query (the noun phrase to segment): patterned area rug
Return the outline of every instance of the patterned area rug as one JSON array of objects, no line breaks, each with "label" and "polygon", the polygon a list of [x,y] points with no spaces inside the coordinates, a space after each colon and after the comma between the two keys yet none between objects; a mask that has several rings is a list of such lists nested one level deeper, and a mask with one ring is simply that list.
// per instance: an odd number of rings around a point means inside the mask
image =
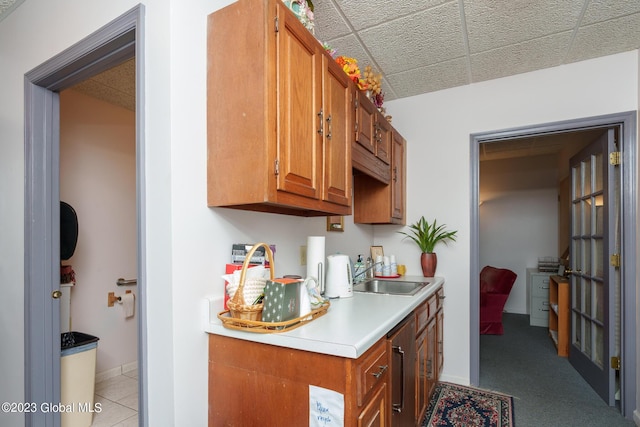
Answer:
[{"label": "patterned area rug", "polygon": [[423,427],[449,426],[462,427],[514,427],[513,397],[488,391],[440,381],[436,386],[435,390],[427,409]]}]

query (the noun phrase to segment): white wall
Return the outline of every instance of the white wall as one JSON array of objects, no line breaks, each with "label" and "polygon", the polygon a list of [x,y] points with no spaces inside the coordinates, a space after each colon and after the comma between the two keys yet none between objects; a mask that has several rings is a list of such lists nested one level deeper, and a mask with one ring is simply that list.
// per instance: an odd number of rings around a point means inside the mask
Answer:
[{"label": "white wall", "polygon": [[[0,103],[0,195],[0,236],[0,287],[5,303],[0,311],[0,340],[6,344],[0,354],[0,369],[4,377],[0,388],[0,400],[11,402],[24,402],[24,176],[24,74],[31,70],[88,35],[134,6],[138,1],[122,0],[95,3],[75,2],[50,2],[42,0],[31,0],[23,3],[10,15],[0,22],[0,90],[2,96]],[[168,14],[167,2],[156,0],[148,13],[149,31],[163,32],[158,27],[158,14]],[[0,413],[0,424],[4,426],[24,426],[24,415]],[[156,117],[158,108],[164,102],[158,102],[149,109],[150,116]],[[155,93],[161,93],[168,83],[158,85],[156,80]],[[150,45],[161,51],[160,43],[151,39]],[[163,138],[154,138],[156,143]],[[152,54],[149,62],[153,65]],[[161,68],[157,60],[156,67]]]},{"label": "white wall", "polygon": [[557,235],[558,231],[557,202],[557,191],[553,188],[505,193],[498,197],[485,201],[480,207],[479,238],[479,268],[489,265],[509,269],[516,273],[517,277],[504,309],[508,312],[523,314],[528,314],[526,287],[526,269],[537,267],[538,257],[545,256],[557,256]]},{"label": "white wall", "polygon": [[544,256],[558,256],[558,176],[556,155],[539,155],[539,156],[482,161],[480,168],[479,199],[481,203],[479,210],[479,268],[489,265],[514,271],[518,275],[505,306],[505,311],[523,314],[528,314],[526,287],[526,268],[537,267],[538,258]]},{"label": "white wall", "polygon": [[60,94],[60,199],[70,204],[78,214],[79,232],[75,254],[63,264],[72,266],[76,274],[76,285],[71,290],[71,329],[99,337],[96,370],[99,374],[137,361],[137,321],[138,311],[130,318],[126,318],[121,303],[108,308],[108,292],[123,295],[127,289],[138,295],[137,286],[118,287],[115,282],[120,277],[128,279],[137,278],[136,189],[135,113],[68,89]]},{"label": "white wall", "polygon": [[[469,286],[477,283],[475,278],[470,278],[470,214],[471,210],[470,141],[471,134],[633,110],[638,108],[638,52],[634,51],[611,56],[393,101],[389,102],[387,108],[394,120],[394,124],[408,141],[408,219],[413,222],[422,215],[447,223],[451,228],[459,230],[458,242],[437,248],[439,262],[436,274],[446,277],[445,322],[444,326],[445,356],[443,379],[464,383],[469,381],[470,365],[469,339],[470,335],[469,324]],[[407,259],[409,273],[419,273],[418,250],[413,246],[401,243],[391,228],[375,229],[375,242],[391,248],[401,257]]]}]

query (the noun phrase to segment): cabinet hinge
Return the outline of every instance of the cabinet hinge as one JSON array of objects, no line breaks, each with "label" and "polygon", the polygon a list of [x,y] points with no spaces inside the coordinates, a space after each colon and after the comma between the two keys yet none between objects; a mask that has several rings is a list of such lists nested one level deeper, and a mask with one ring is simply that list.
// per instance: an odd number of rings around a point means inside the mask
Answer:
[{"label": "cabinet hinge", "polygon": [[621,153],[618,151],[614,152],[611,152],[609,162],[610,160],[610,165],[616,166],[620,165],[621,161]]},{"label": "cabinet hinge", "polygon": [[274,170],[276,176],[279,175],[279,160],[276,159],[275,161]]},{"label": "cabinet hinge", "polygon": [[618,371],[621,370],[621,361],[620,357],[614,356],[615,357],[611,357],[611,368]]},{"label": "cabinet hinge", "polygon": [[610,258],[610,265],[614,267],[620,267],[620,254],[612,254]]},{"label": "cabinet hinge", "polygon": [[277,16],[276,16],[274,20],[275,26],[275,32],[278,33],[279,31],[279,20]]},{"label": "cabinet hinge", "polygon": [[357,97],[357,95],[354,100],[354,109],[356,109],[357,110],[359,106],[359,101]]}]

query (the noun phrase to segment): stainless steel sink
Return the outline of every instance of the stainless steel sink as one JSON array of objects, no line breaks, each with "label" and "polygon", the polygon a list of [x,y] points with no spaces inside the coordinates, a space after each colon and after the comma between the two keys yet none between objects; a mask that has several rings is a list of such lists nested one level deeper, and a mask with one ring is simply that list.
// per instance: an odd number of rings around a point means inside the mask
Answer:
[{"label": "stainless steel sink", "polygon": [[431,282],[427,280],[418,282],[412,281],[402,281],[375,279],[371,279],[354,285],[353,290],[357,292],[374,293],[381,294],[400,295],[413,296],[426,286],[430,284]]}]

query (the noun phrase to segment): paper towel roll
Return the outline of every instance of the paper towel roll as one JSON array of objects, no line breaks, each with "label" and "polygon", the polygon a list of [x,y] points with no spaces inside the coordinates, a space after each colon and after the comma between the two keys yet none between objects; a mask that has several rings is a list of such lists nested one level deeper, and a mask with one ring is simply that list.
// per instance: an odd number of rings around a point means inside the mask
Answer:
[{"label": "paper towel roll", "polygon": [[307,241],[307,277],[313,277],[317,279],[321,292],[324,292],[325,286],[324,278],[325,274],[325,236],[308,236]]},{"label": "paper towel roll", "polygon": [[131,292],[132,293],[127,293],[121,296],[119,303],[123,305],[124,312],[126,318],[133,317],[135,312],[135,295]]}]

